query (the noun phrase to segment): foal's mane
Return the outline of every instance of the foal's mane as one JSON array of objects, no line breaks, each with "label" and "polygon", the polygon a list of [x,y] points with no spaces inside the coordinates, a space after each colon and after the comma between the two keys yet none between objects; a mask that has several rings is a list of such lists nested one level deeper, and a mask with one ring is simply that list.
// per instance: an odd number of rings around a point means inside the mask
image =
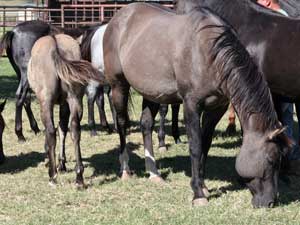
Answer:
[{"label": "foal's mane", "polygon": [[[277,123],[277,116],[273,104],[270,91],[266,81],[247,51],[239,41],[230,26],[224,26],[217,26],[222,29],[222,32],[214,39],[211,51],[211,61],[216,67],[219,73],[218,75],[220,88],[225,87],[226,92],[228,92],[232,103],[239,115],[241,121],[247,121],[252,114],[258,114],[258,126],[262,129],[266,129],[272,127],[276,127]],[[217,27],[215,26],[208,26],[204,28]]]}]

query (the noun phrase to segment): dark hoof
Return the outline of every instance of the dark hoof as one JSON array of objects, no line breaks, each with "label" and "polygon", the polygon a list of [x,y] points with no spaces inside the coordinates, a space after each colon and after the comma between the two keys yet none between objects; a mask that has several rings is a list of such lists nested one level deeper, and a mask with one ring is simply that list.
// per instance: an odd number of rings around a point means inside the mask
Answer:
[{"label": "dark hoof", "polygon": [[234,124],[229,124],[225,132],[225,135],[228,136],[232,136],[236,134],[237,133],[236,129],[236,125]]},{"label": "dark hoof", "polygon": [[198,199],[194,199],[192,202],[192,205],[195,207],[199,207],[200,206],[201,207],[209,205],[208,204],[208,200],[205,198],[196,198]]},{"label": "dark hoof", "polygon": [[49,166],[49,159],[47,158],[45,158],[44,163],[45,167],[48,168]]},{"label": "dark hoof", "polygon": [[111,126],[106,125],[108,126],[104,126],[104,127],[108,134],[111,134],[115,131],[109,127]]},{"label": "dark hoof", "polygon": [[87,189],[87,185],[85,185],[83,181],[79,182],[77,181],[75,184],[77,190],[83,190]]},{"label": "dark hoof", "polygon": [[58,168],[57,168],[60,173],[64,173],[67,172],[67,169],[64,163],[59,163]]},{"label": "dark hoof", "polygon": [[96,130],[91,130],[90,133],[91,138],[92,137],[97,136],[97,134]]},{"label": "dark hoof", "polygon": [[41,131],[39,128],[36,128],[32,131],[34,131],[35,135],[39,134]]},{"label": "dark hoof", "polygon": [[175,144],[179,144],[182,143],[181,139],[179,138],[177,139],[175,139]]},{"label": "dark hoof", "polygon": [[23,136],[18,136],[18,142],[21,143],[25,143],[26,141],[25,137],[22,135]]},{"label": "dark hoof", "polygon": [[159,152],[166,152],[167,151],[167,147],[166,146],[163,146],[159,147],[158,151],[159,149]]}]

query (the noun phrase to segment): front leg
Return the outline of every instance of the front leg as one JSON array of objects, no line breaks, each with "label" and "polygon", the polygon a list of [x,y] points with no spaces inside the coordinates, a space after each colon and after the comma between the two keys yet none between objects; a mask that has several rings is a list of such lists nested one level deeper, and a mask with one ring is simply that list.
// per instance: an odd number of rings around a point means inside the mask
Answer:
[{"label": "front leg", "polygon": [[194,206],[209,204],[203,192],[204,183],[204,179],[200,175],[200,170],[202,170],[202,162],[201,164],[202,150],[201,130],[200,123],[200,114],[198,110],[198,102],[190,98],[186,98],[184,101],[184,114],[185,124],[189,142],[189,147],[191,162],[192,175],[191,184],[192,189],[194,193],[193,202]]}]

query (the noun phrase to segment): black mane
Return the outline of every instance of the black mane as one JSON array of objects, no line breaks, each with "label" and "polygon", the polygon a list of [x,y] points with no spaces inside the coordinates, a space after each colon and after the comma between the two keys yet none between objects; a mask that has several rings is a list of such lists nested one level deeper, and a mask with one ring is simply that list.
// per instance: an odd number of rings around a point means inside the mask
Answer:
[{"label": "black mane", "polygon": [[212,56],[211,60],[215,64],[219,71],[220,87],[225,87],[225,90],[229,93],[230,99],[232,103],[239,115],[241,121],[247,121],[252,114],[257,114],[262,129],[273,128],[277,126],[277,116],[273,104],[270,91],[262,73],[258,69],[257,65],[253,61],[248,52],[238,40],[235,34],[233,33],[231,28],[224,26],[223,31],[214,41],[212,49]]}]

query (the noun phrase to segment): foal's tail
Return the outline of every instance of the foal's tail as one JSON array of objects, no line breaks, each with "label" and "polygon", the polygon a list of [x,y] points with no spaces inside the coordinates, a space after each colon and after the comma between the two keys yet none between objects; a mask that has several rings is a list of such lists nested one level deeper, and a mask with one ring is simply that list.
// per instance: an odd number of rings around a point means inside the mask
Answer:
[{"label": "foal's tail", "polygon": [[13,37],[14,32],[12,31],[7,31],[9,32],[5,32],[7,33],[3,35],[0,42],[0,58],[2,55],[4,50],[8,50],[6,49],[10,48],[12,39]]},{"label": "foal's tail", "polygon": [[51,36],[54,38],[56,45],[56,49],[54,52],[52,58],[53,56],[54,63],[56,67],[57,72],[57,76],[68,85],[79,84],[85,85],[87,84],[92,80],[99,82],[101,84],[106,84],[105,80],[104,75],[94,68],[92,66],[88,61],[82,60],[78,60],[74,61],[66,59],[62,54],[59,49],[58,46],[55,36]]}]

